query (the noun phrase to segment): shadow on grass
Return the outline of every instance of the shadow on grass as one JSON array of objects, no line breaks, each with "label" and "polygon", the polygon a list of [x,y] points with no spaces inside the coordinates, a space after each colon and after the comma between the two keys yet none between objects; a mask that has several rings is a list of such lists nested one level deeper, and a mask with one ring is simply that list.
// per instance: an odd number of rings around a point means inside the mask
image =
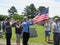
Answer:
[{"label": "shadow on grass", "polygon": [[51,42],[46,42],[49,44],[53,44],[53,41],[49,41]]}]

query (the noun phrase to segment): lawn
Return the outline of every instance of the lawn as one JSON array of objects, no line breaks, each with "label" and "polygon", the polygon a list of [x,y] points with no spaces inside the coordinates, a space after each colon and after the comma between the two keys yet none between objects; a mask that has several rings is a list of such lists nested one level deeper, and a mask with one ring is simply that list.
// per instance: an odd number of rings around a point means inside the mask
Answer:
[{"label": "lawn", "polygon": [[[38,36],[36,37],[31,38],[30,37],[29,42],[34,43],[39,43],[45,45],[51,45],[53,44],[49,44],[45,42],[44,30],[43,26],[35,25],[34,25],[30,27],[35,28],[36,28],[36,29]],[[13,34],[12,37],[12,41],[15,41],[16,39],[16,37],[14,27],[12,29]],[[2,39],[1,37],[0,40],[5,40],[5,35]],[[53,36],[52,37],[52,32],[51,35],[51,40]]]}]

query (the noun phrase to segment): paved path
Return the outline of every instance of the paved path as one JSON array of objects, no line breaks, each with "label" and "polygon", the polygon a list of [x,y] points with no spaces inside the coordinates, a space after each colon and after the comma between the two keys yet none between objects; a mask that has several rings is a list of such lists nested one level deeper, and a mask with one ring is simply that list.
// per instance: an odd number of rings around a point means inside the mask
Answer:
[{"label": "paved path", "polygon": [[[6,42],[4,41],[0,41],[0,45],[6,45]],[[43,44],[33,43],[29,43],[29,45],[41,45]],[[15,41],[13,44],[12,42],[12,45],[16,45]],[[22,44],[21,43],[21,45],[22,45]]]}]

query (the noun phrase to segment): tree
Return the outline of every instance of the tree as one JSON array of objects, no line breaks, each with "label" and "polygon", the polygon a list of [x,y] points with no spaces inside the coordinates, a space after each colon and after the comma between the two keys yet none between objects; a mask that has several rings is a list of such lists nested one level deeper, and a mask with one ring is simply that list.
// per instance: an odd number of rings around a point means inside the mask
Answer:
[{"label": "tree", "polygon": [[11,18],[22,21],[24,17],[23,15],[15,14],[11,16],[13,17]]},{"label": "tree", "polygon": [[34,18],[36,16],[37,10],[34,5],[34,4],[29,5],[31,6],[26,6],[26,8],[24,8],[24,15],[29,17],[30,18]]},{"label": "tree", "polygon": [[38,11],[39,12],[40,12],[45,9],[47,8],[43,6],[39,6]]},{"label": "tree", "polygon": [[4,21],[7,17],[8,16],[0,15],[0,21]]},{"label": "tree", "polygon": [[17,9],[14,7],[16,6],[12,6],[8,11],[9,12],[9,16],[16,14],[17,14]]},{"label": "tree", "polygon": [[60,17],[58,16],[54,16],[53,19],[58,18],[60,22]]}]

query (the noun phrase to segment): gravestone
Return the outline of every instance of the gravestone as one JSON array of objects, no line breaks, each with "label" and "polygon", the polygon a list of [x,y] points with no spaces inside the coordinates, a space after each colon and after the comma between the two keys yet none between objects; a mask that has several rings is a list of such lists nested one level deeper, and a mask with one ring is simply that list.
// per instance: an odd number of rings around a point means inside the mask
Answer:
[{"label": "gravestone", "polygon": [[2,29],[1,24],[2,24],[0,20],[0,38],[4,37],[2,36],[2,32],[1,27]]},{"label": "gravestone", "polygon": [[1,30],[0,32],[0,38],[2,38],[3,37],[2,32]]},{"label": "gravestone", "polygon": [[30,28],[30,37],[37,37],[37,33],[35,28]]},{"label": "gravestone", "polygon": [[[35,28],[30,28],[30,37],[37,37],[38,36]],[[23,37],[23,34],[20,36]]]}]

